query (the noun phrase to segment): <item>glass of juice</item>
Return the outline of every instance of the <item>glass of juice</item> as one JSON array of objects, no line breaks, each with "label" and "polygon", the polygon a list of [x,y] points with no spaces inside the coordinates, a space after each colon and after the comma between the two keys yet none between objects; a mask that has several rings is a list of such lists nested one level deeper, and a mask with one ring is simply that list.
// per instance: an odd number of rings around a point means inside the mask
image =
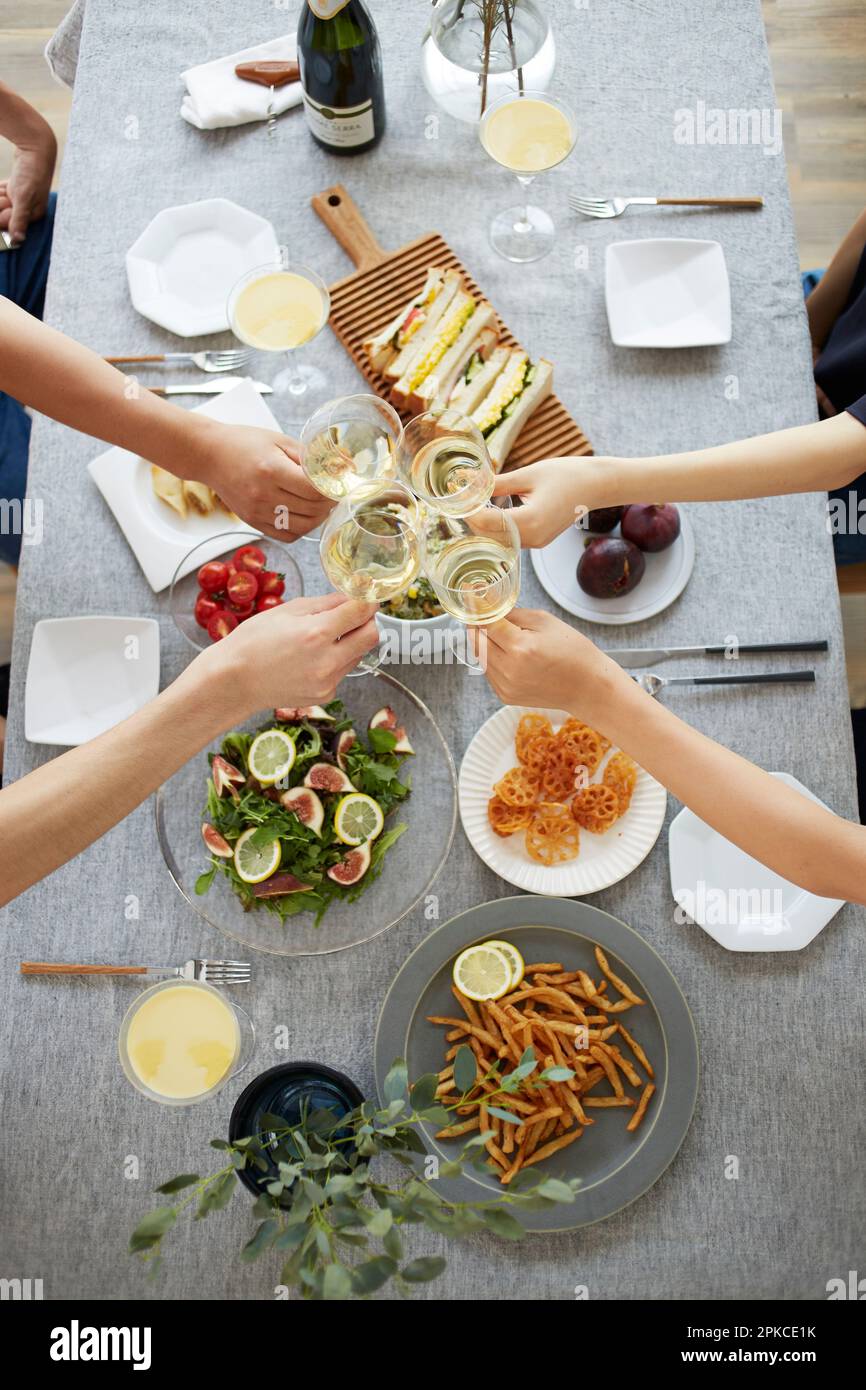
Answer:
[{"label": "glass of juice", "polygon": [[[577,133],[574,115],[565,103],[547,93],[525,90],[507,94],[489,107],[478,130],[483,147],[495,161],[514,173],[523,189],[527,189],[537,175],[561,164],[571,153],[576,143]],[[490,225],[490,240],[495,250],[511,261],[526,262],[538,260],[549,253],[555,242],[555,228],[552,218],[542,209],[529,205],[524,198],[523,202],[498,214]]]},{"label": "glass of juice", "polygon": [[228,319],[235,336],[250,347],[263,352],[287,354],[289,363],[273,380],[272,385],[275,393],[309,411],[322,402],[329,380],[322,371],[310,363],[299,363],[296,359],[297,350],[314,339],[327,323],[330,311],[330,297],[327,287],[314,270],[297,262],[282,261],[249,270],[234,286],[228,299]]},{"label": "glass of juice", "polygon": [[249,1016],[214,987],[204,982],[169,979],[154,984],[135,999],[123,1020],[119,1041],[119,1058],[128,1080],[145,1096],[160,1103],[177,1106],[198,1103],[214,1095],[245,1066],[253,1052],[254,1030]]}]

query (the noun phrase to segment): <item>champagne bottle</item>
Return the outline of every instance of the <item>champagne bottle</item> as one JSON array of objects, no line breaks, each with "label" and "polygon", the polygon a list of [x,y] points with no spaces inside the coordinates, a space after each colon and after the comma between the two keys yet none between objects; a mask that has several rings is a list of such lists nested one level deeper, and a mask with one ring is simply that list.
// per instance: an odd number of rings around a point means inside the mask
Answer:
[{"label": "champagne bottle", "polygon": [[382,137],[385,127],[385,108],[380,45],[374,23],[362,0],[304,0],[297,36],[301,80],[308,126],[317,143],[334,154],[356,154],[373,148]]}]

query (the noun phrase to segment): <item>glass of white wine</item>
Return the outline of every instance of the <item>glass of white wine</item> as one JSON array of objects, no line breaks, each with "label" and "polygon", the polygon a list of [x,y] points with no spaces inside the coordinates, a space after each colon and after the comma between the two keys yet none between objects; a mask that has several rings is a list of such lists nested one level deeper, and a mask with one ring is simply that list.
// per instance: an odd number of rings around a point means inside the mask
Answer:
[{"label": "glass of white wine", "polygon": [[282,260],[249,270],[233,287],[228,300],[228,319],[233,332],[240,341],[257,350],[288,355],[288,365],[274,378],[272,385],[275,393],[294,405],[310,410],[319,404],[328,386],[328,379],[320,369],[309,363],[297,363],[295,354],[300,347],[314,339],[326,325],[330,311],[330,295],[327,287],[315,271],[299,263]]},{"label": "glass of white wine", "polygon": [[[323,570],[333,586],[349,597],[364,602],[382,603],[402,593],[414,582],[420,571],[423,521],[421,504],[411,491],[397,480],[359,483],[333,510],[323,528],[320,544],[320,554]],[[364,658],[355,674],[375,668],[380,659],[375,652]]]},{"label": "glass of white wine", "polygon": [[[565,103],[545,92],[526,90],[507,94],[489,106],[479,128],[481,143],[491,158],[515,174],[523,189],[527,189],[537,175],[561,164],[571,153],[576,143],[577,131],[574,115]],[[513,262],[529,262],[540,259],[552,250],[555,240],[555,225],[545,210],[529,205],[525,201],[496,215],[490,226],[490,241],[495,250]]]},{"label": "glass of white wine", "polygon": [[465,517],[440,516],[437,520],[435,546],[427,544],[424,555],[425,571],[443,609],[464,624],[471,626],[485,626],[503,619],[517,603],[520,586],[520,537],[509,496],[492,500]]},{"label": "glass of white wine", "polygon": [[487,503],[493,494],[495,474],[482,433],[472,421],[453,408],[431,411],[414,418],[404,427],[397,454],[398,470],[401,478],[428,507],[449,516],[465,516]]},{"label": "glass of white wine", "polygon": [[302,467],[309,480],[318,491],[333,501],[339,501],[348,496],[359,484],[393,477],[395,470],[395,457],[402,430],[400,418],[389,404],[370,394],[357,394],[330,401],[314,412],[303,427],[300,438]]}]

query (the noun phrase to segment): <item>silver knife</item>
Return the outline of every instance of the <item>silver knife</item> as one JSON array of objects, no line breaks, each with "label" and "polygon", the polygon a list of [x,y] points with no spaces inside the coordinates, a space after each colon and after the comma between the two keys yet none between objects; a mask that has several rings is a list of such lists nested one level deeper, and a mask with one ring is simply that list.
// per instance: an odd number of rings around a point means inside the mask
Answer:
[{"label": "silver knife", "polygon": [[273,389],[270,385],[247,378],[239,377],[227,377],[218,379],[148,388],[153,394],[166,396],[177,395],[199,395],[220,394],[246,380],[261,395],[271,394]]},{"label": "silver knife", "polygon": [[826,652],[830,648],[827,640],[755,644],[728,644],[685,646],[665,648],[645,648],[608,650],[607,654],[624,668],[644,667],[680,655],[728,655],[732,658],[734,654],[751,653],[810,652]]}]

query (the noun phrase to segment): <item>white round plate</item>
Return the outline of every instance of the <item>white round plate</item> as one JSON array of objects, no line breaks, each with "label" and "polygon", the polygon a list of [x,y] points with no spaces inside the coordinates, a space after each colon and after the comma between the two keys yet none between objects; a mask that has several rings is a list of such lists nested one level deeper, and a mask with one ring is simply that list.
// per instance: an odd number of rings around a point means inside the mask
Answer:
[{"label": "white round plate", "polygon": [[[640,584],[629,594],[605,600],[592,598],[579,587],[576,576],[577,566],[589,533],[573,525],[543,549],[531,551],[532,563],[539,581],[550,597],[569,613],[584,620],[601,624],[618,625],[641,622],[657,615],[673,603],[683,591],[692,573],[695,557],[694,532],[685,510],[680,506],[681,532],[674,544],[665,551],[655,554],[646,554],[646,570]],[[609,534],[619,536],[619,527]]]},{"label": "white round plate", "polygon": [[280,253],[272,223],[225,198],[214,198],[161,210],[155,216],[126,254],[126,265],[132,304],[141,314],[181,337],[225,331],[228,327],[227,307],[229,293],[242,275],[260,265],[275,263]]},{"label": "white round plate", "polygon": [[[629,810],[603,836],[581,831],[579,857],[558,867],[544,867],[531,859],[525,849],[523,833],[504,838],[495,835],[488,821],[487,808],[495,783],[518,762],[514,742],[520,717],[529,710],[522,707],[503,707],[482,725],[467,749],[459,773],[458,802],[463,828],[472,846],[481,859],[504,880],[528,892],[545,895],[574,897],[597,892],[623,879],[640,864],[655,844],[664,822],[667,795],[664,787],[641,768]],[[569,716],[565,712],[554,710],[533,711],[547,716],[556,730]],[[597,780],[605,764],[615,749],[610,750],[593,780]]]}]

